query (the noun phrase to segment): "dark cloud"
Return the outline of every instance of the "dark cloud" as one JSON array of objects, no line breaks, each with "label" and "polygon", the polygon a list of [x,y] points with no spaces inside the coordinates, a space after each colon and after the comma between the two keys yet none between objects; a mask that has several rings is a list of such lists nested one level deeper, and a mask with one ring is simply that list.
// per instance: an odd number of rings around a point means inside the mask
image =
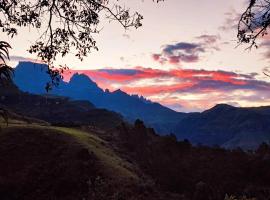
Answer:
[{"label": "dark cloud", "polygon": [[154,60],[159,62],[162,64],[171,63],[169,64],[179,65],[182,63],[191,63],[198,62],[200,59],[201,54],[211,51],[217,51],[219,50],[218,43],[217,43],[220,38],[219,36],[215,35],[208,35],[204,34],[195,38],[196,42],[191,43],[185,42],[179,42],[174,44],[170,44],[164,45],[161,53],[152,54],[153,61]]},{"label": "dark cloud", "polygon": [[197,55],[187,55],[181,54],[183,55],[173,56],[169,57],[169,63],[174,64],[179,64],[180,62],[184,62],[189,63],[198,62],[199,60],[199,56]]},{"label": "dark cloud", "polygon": [[139,71],[135,69],[101,69],[97,71],[102,72],[112,75],[117,75],[119,74],[128,76],[137,75],[135,74],[139,73]]},{"label": "dark cloud", "polygon": [[161,54],[152,54],[152,56],[153,60],[159,62],[160,64],[164,64],[168,62],[168,58],[165,57]]},{"label": "dark cloud", "polygon": [[172,45],[166,45],[164,49],[163,48],[163,52],[167,54],[172,55],[177,51],[182,51],[188,54],[190,54],[196,52],[204,52],[204,50],[201,46],[200,44],[191,43],[182,42]]},{"label": "dark cloud", "polygon": [[[199,61],[199,54],[206,51],[202,44],[196,43],[198,44],[194,43],[181,42],[176,44],[170,45],[166,45],[163,50],[159,60],[163,62],[164,64],[164,61],[167,61],[172,64],[179,64],[182,62],[188,63],[195,62]],[[164,58],[163,59],[163,60],[160,59]]]},{"label": "dark cloud", "polygon": [[159,61],[161,56],[161,54],[152,54],[152,58],[156,61]]}]

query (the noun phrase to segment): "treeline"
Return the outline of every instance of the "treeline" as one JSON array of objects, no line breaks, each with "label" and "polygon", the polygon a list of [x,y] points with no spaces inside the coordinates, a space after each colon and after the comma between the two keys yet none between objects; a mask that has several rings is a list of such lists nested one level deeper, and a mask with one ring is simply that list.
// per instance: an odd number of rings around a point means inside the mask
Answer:
[{"label": "treeline", "polygon": [[223,200],[227,193],[236,197],[241,197],[245,196],[248,198],[256,197],[257,200],[265,200],[270,198],[270,147],[265,142],[255,151],[246,152],[241,149],[230,150],[226,150],[219,147],[193,146],[187,140],[178,142],[174,135],[166,136],[160,136],[156,135],[153,129],[146,128],[142,121],[137,120],[134,126],[123,124],[117,128],[118,136],[109,138],[119,146],[119,151],[129,155],[130,162],[136,162],[144,172],[152,178],[156,187],[160,187],[165,192],[171,192],[181,194],[183,199],[202,200]]}]

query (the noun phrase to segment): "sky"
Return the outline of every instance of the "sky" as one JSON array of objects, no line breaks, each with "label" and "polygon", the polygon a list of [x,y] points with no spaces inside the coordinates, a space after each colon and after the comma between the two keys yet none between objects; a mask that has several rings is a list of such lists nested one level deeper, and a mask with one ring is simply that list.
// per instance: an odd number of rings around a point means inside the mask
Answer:
[{"label": "sky", "polygon": [[[116,22],[110,22],[105,19],[100,25],[101,32],[95,37],[99,51],[94,51],[82,62],[75,58],[73,54],[57,59],[57,64],[67,64],[71,69],[65,78],[66,82],[74,72],[84,73],[99,84],[103,89],[107,88],[111,91],[120,89],[130,94],[138,94],[169,107],[177,111],[185,112],[202,111],[220,103],[226,103],[232,105],[245,107],[270,105],[270,78],[265,76],[262,72],[269,70],[270,49],[269,37],[261,38],[259,49],[246,50],[246,45],[237,46],[237,22],[241,13],[247,4],[247,0],[205,0],[201,1],[195,0],[166,0],[157,4],[149,0],[120,0],[119,3],[128,7],[133,11],[137,11],[144,16],[143,25],[140,29],[125,30]],[[11,64],[15,66],[18,61],[32,60],[37,58],[26,51],[38,36],[38,31],[25,28],[20,31],[19,35],[12,39],[4,36],[3,37],[12,44],[13,48],[11,52]]]}]

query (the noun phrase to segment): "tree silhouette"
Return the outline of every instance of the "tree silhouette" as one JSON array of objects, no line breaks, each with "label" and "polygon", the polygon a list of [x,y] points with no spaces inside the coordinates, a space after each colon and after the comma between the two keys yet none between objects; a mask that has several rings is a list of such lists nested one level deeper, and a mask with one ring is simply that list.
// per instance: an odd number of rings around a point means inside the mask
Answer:
[{"label": "tree silhouette", "polygon": [[270,1],[266,0],[250,0],[250,2],[248,6],[241,16],[241,17],[238,24],[238,33],[237,35],[239,44],[240,43],[244,43],[249,44],[249,48],[256,47],[257,49],[257,39],[260,37],[266,36],[268,33],[268,29],[270,25]]},{"label": "tree silhouette", "polygon": [[0,42],[0,80],[3,84],[3,80],[11,81],[13,73],[13,69],[9,66],[7,65],[6,60],[7,59],[9,59],[9,48],[11,48],[9,44],[7,42],[1,41]]},{"label": "tree silhouette", "polygon": [[[251,49],[253,47],[257,48],[258,47],[257,42],[258,38],[268,35],[268,29],[270,26],[270,1],[268,0],[250,0],[249,4],[245,11],[242,14],[238,24],[238,32],[237,36],[239,44],[245,43],[249,45],[247,49]],[[263,72],[266,76],[270,77],[270,76],[266,71],[264,72]]]},{"label": "tree silhouette", "polygon": [[[75,51],[75,55],[81,60],[93,50],[98,50],[94,36],[99,33],[98,26],[103,15],[110,21],[117,21],[125,30],[131,27],[138,28],[142,25],[143,16],[137,12],[131,12],[129,8],[119,4],[119,0],[33,0],[0,0],[0,28],[8,35],[12,37],[18,34],[20,27],[28,27],[32,29],[38,29],[41,33],[38,39],[30,47],[28,51],[35,54],[44,62],[48,65],[48,72],[51,76],[52,82],[46,86],[47,91],[53,85],[57,84],[58,79],[62,78],[60,73],[67,68],[65,67],[60,67],[60,70],[55,70],[53,63],[55,60],[57,55],[65,56],[71,51]],[[164,1],[162,0],[152,0],[155,2]]]},{"label": "tree silhouette", "polygon": [[[0,42],[0,84],[5,84],[10,82],[11,81],[12,81],[13,70],[14,69],[7,65],[6,60],[7,59],[9,59],[9,48],[11,48],[9,44],[7,42],[1,41]],[[8,123],[8,113],[4,108],[0,108],[0,115],[5,121],[7,125]]]}]

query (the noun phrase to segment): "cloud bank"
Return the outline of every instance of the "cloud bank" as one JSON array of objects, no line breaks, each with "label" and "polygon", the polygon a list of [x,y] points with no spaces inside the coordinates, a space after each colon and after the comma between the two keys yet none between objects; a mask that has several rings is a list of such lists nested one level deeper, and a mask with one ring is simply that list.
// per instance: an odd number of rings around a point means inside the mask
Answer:
[{"label": "cloud bank", "polygon": [[[121,89],[130,94],[137,94],[142,95],[152,100],[157,101],[167,106],[180,111],[200,111],[208,108],[218,103],[229,103],[234,105],[247,106],[270,105],[270,83],[256,79],[257,73],[245,74],[219,70],[216,71],[188,69],[180,69],[164,70],[141,67],[137,67],[132,69],[109,69],[72,71],[70,75],[65,77],[67,81],[71,75],[76,72],[85,74],[98,83],[103,89],[108,88],[111,90]],[[180,45],[180,47],[185,49],[185,51],[194,50],[195,46],[186,45]],[[166,50],[169,52],[172,51],[177,47],[170,47]]]}]

